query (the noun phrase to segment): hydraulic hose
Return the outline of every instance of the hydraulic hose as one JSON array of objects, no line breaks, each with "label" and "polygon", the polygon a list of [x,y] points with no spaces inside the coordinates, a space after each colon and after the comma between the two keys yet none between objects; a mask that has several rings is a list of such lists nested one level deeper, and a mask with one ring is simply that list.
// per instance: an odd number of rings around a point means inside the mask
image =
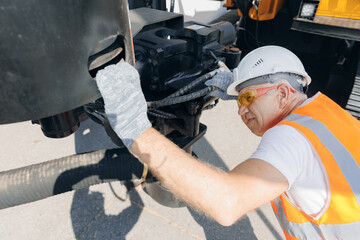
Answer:
[{"label": "hydraulic hose", "polygon": [[[218,73],[224,71],[229,71],[225,64],[220,61],[218,62],[219,68],[218,68],[199,77],[187,85],[181,88],[175,92],[163,99],[157,101],[147,102],[147,106],[149,110],[148,113],[153,116],[166,119],[173,119],[177,118],[177,116],[169,113],[159,112],[152,111],[155,109],[160,107],[167,106],[189,101],[203,96],[217,89],[216,87],[211,86],[186,95],[185,94],[200,84],[211,78]],[[99,121],[98,116],[95,116],[92,111],[98,111],[96,110],[104,111],[104,104],[98,103],[88,103],[85,107],[85,109],[88,114],[93,120],[97,122]]]},{"label": "hydraulic hose", "polygon": [[85,106],[85,107],[90,108],[94,110],[98,110],[103,112],[104,110],[104,104],[100,103],[87,103]]},{"label": "hydraulic hose", "polygon": [[166,97],[165,99],[168,99],[180,96],[186,93],[201,83],[205,82],[207,79],[211,78],[217,73],[223,71],[223,70],[218,68],[218,69],[212,71],[207,73],[196,79],[187,85],[178,90],[172,94]]},{"label": "hydraulic hose", "polygon": [[217,89],[219,89],[213,86],[209,86],[205,88],[195,92],[182,96],[172,98],[168,99],[167,98],[162,100],[150,102],[147,102],[147,105],[148,109],[158,108],[159,107],[168,106],[180,103],[187,102],[194,99],[204,96],[213,91]]},{"label": "hydraulic hose", "polygon": [[101,125],[104,125],[104,122],[105,116],[100,113],[99,113],[92,109],[91,108],[85,107],[84,109],[86,114],[95,122]]},{"label": "hydraulic hose", "polygon": [[120,149],[102,150],[88,153],[69,156],[54,160],[7,171],[0,173],[0,209],[6,208],[35,201],[66,192],[79,189],[106,182],[117,181],[133,181],[133,185],[138,185],[146,178],[147,168],[133,156],[124,148],[118,148]]},{"label": "hydraulic hose", "polygon": [[174,119],[179,118],[174,114],[162,111],[157,109],[152,109],[154,110],[150,110],[149,109],[148,114],[153,116],[156,117],[164,119]]}]

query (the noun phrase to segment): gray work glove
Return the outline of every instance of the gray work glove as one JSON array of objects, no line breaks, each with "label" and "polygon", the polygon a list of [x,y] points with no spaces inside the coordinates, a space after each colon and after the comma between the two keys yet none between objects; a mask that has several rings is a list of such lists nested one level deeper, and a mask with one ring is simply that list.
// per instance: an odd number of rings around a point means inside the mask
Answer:
[{"label": "gray work glove", "polygon": [[214,77],[209,80],[205,82],[205,85],[218,87],[219,89],[214,91],[209,94],[211,96],[217,97],[223,100],[236,100],[238,96],[231,96],[227,94],[227,90],[228,86],[234,82],[233,72],[218,72]]},{"label": "gray work glove", "polygon": [[129,150],[134,140],[140,136],[146,130],[152,126],[147,116],[147,104],[141,89],[139,75],[136,69],[126,62],[122,62],[115,65],[108,66],[104,69],[99,71],[96,76],[96,80],[97,84],[105,103],[105,112],[113,129]]}]

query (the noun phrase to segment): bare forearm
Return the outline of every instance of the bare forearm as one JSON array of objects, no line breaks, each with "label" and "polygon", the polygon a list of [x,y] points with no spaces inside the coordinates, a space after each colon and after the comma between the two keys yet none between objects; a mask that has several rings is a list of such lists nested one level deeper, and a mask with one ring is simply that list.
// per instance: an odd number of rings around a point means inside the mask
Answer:
[{"label": "bare forearm", "polygon": [[146,101],[142,93],[139,75],[135,68],[124,62],[115,65],[111,65],[98,72],[96,78],[97,84],[105,102],[105,111],[113,129],[123,141],[125,145],[132,153],[149,166],[152,173],[167,187],[174,193],[189,204],[203,211],[223,225],[230,225],[244,214],[280,195],[288,186],[286,178],[275,168],[269,164],[259,159],[249,159],[239,165],[229,173],[214,169],[187,154],[153,128],[147,116],[147,108]]},{"label": "bare forearm", "polygon": [[150,128],[134,142],[131,148],[131,152],[141,160],[148,165],[151,171],[160,181],[176,195],[186,202],[209,215],[213,218],[221,223],[226,224],[227,220],[222,218],[234,204],[233,199],[235,189],[231,189],[230,180],[230,175],[222,171],[213,168],[197,160],[185,152],[154,129]]}]

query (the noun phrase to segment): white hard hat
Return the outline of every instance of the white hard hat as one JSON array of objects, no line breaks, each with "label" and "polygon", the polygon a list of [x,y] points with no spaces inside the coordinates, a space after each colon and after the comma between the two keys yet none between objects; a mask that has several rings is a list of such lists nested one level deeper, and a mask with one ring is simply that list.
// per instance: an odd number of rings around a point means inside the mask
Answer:
[{"label": "white hard hat", "polygon": [[[299,78],[295,80],[300,84],[295,84],[304,87],[310,84],[311,80],[299,58],[292,52],[282,47],[276,46],[265,46],[256,49],[247,54],[233,71],[234,78],[234,82],[228,87],[227,92],[228,95],[238,95],[238,92],[243,88],[252,85],[270,82],[269,81],[269,76],[276,75],[283,77],[287,74],[293,79],[295,75]],[[289,81],[292,86],[295,86],[294,82]]]}]

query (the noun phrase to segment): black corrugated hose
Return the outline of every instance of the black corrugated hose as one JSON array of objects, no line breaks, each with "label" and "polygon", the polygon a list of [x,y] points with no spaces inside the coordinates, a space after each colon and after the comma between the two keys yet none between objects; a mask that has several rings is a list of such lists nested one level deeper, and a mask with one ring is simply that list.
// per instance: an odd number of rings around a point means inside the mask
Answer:
[{"label": "black corrugated hose", "polygon": [[213,77],[217,73],[222,71],[221,69],[217,69],[210,72],[206,73],[193,81],[187,85],[178,90],[172,94],[166,97],[165,99],[168,99],[181,96],[182,95],[183,95],[195,87],[209,79]]},{"label": "black corrugated hose", "polygon": [[152,109],[154,110],[150,110],[149,109],[148,114],[153,116],[156,117],[166,119],[174,119],[179,118],[174,114],[162,111],[158,109]]},{"label": "black corrugated hose", "polygon": [[[176,119],[177,117],[176,115],[162,111],[156,112],[156,108],[172,105],[185,102],[204,96],[217,89],[219,89],[213,86],[209,86],[195,92],[189,93],[188,92],[200,84],[211,78],[215,75],[223,70],[222,68],[218,68],[199,77],[190,83],[163,99],[155,101],[147,102],[148,111],[149,115],[161,118],[168,119]],[[96,113],[97,111],[104,112],[104,104],[100,103],[89,103],[85,105],[85,109],[90,118],[94,120],[94,121],[103,125],[99,119],[99,117]]]},{"label": "black corrugated hose", "polygon": [[219,88],[213,86],[209,86],[205,88],[195,92],[185,95],[168,99],[167,98],[162,100],[150,102],[147,102],[147,105],[148,109],[158,108],[159,107],[172,105],[180,103],[187,102],[194,99],[204,96],[217,89]]},{"label": "black corrugated hose", "polygon": [[59,159],[2,172],[0,172],[0,209],[6,208],[35,201],[66,192],[79,189],[106,182],[117,181],[130,182],[135,186],[140,184],[144,179],[147,168],[133,156],[123,147],[118,149],[104,150],[64,157]]}]

